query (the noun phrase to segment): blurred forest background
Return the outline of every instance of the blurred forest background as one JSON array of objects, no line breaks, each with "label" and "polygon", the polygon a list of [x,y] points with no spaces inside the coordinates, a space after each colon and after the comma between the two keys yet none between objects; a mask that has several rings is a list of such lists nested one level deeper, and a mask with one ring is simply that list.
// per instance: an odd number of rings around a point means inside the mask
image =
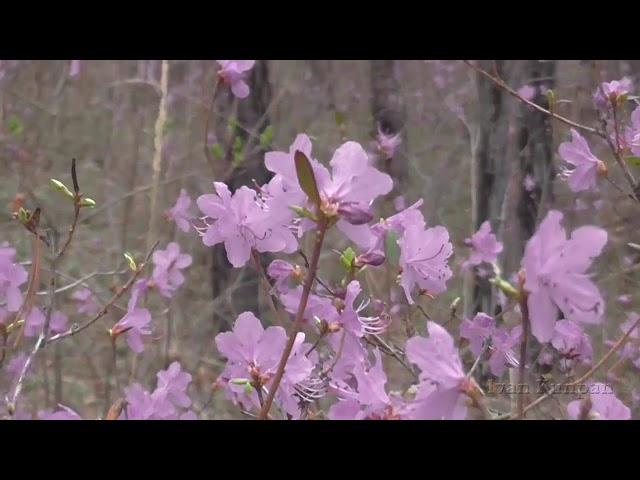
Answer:
[{"label": "blurred forest background", "polygon": [[[194,198],[211,191],[213,180],[228,182],[233,188],[269,179],[262,163],[265,150],[287,150],[297,133],[307,133],[314,141],[314,157],[328,163],[335,148],[347,139],[359,142],[369,151],[378,129],[401,134],[402,144],[393,160],[380,165],[394,176],[396,188],[378,213],[384,217],[394,211],[392,201],[400,193],[408,205],[424,197],[423,211],[430,225],[446,225],[454,242],[453,278],[446,293],[434,300],[421,300],[425,310],[435,319],[447,317],[454,297],[463,296],[464,311],[447,328],[456,335],[460,318],[476,310],[495,312],[495,300],[480,287],[465,295],[460,266],[469,252],[463,242],[487,218],[506,245],[501,260],[506,277],[517,271],[524,244],[550,205],[563,211],[569,229],[589,222],[607,228],[611,241],[595,267],[596,281],[607,297],[606,322],[594,331],[594,359],[602,355],[605,340],[619,338],[619,326],[638,305],[636,258],[626,242],[640,242],[637,209],[608,183],[601,186],[601,196],[573,194],[556,176],[559,163],[556,146],[569,138],[568,128],[543,116],[492,85],[460,61],[258,61],[249,78],[250,97],[237,101],[224,87],[210,108],[218,67],[215,61],[168,61],[166,93],[161,86],[162,61],[0,61],[0,239],[16,247],[20,261],[30,260],[30,236],[11,216],[17,205],[42,208],[43,223],[64,233],[72,218],[72,210],[48,184],[51,177],[71,185],[70,162],[76,157],[81,189],[98,203],[96,209],[82,211],[80,226],[62,267],[62,285],[89,276],[83,284],[104,301],[127,274],[101,275],[112,271],[127,272],[122,252],[131,251],[141,260],[151,241],[160,240],[161,249],[172,240],[193,257],[193,265],[186,270],[187,282],[170,302],[156,299],[153,344],[140,356],[133,355],[122,341],[118,363],[119,386],[135,380],[149,387],[155,383],[155,373],[174,359],[195,377],[190,391],[201,418],[240,418],[236,410],[211,388],[222,367],[213,342],[215,334],[230,327],[238,312],[253,310],[267,316],[252,269],[230,271],[223,250],[206,248],[195,232],[183,233],[164,217],[164,211],[173,206],[182,187]],[[121,317],[127,301],[124,297],[112,311],[89,330],[44,349],[26,386],[23,406],[33,412],[63,403],[84,414],[86,418],[101,416],[120,393],[109,379],[111,348],[106,331]],[[597,125],[592,96],[599,82],[629,77],[640,87],[640,61],[479,61],[486,70],[498,73],[512,88],[533,87],[533,101],[546,106],[546,89],[554,89],[557,113],[586,124]],[[162,97],[167,105],[156,189],[153,182],[154,130]],[[603,143],[587,138],[594,152],[611,165],[610,172],[619,185],[624,183]],[[613,387],[628,405],[637,382],[628,381]],[[81,321],[67,295],[57,304],[74,323]],[[0,372],[0,391],[5,392],[9,383],[6,372]],[[330,236],[331,247],[346,247],[346,240]],[[397,321],[389,335],[404,335],[402,324]],[[331,271],[332,253],[327,249],[324,271]],[[419,315],[414,318],[420,332],[425,319]],[[617,375],[632,375],[624,368]]]}]

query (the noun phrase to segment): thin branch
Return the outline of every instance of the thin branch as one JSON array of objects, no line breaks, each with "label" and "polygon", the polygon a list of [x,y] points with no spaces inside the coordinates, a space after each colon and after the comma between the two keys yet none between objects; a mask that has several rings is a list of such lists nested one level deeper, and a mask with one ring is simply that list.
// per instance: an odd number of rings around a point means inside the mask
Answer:
[{"label": "thin branch", "polygon": [[133,274],[122,288],[109,299],[105,305],[93,318],[82,325],[78,326],[73,326],[68,330],[59,334],[54,335],[47,340],[46,344],[58,341],[64,338],[75,335],[84,330],[108,313],[111,306],[129,290],[140,274],[141,274],[159,243],[159,241],[157,241],[148,252],[143,263],[141,263]]},{"label": "thin branch", "polygon": [[321,218],[318,223],[315,238],[315,243],[309,269],[294,322],[293,327],[282,355],[279,364],[264,405],[259,414],[258,418],[262,420],[266,419],[278,388],[282,379],[286,365],[294,345],[297,335],[301,328],[305,310],[310,293],[315,279],[321,252],[322,246],[328,226],[326,218]]},{"label": "thin branch", "polygon": [[465,64],[473,69],[477,72],[490,80],[500,88],[504,90],[513,96],[537,110],[551,117],[568,125],[588,132],[599,136],[605,138],[606,134],[598,129],[581,124],[562,116],[542,107],[535,103],[523,97],[516,91],[509,86],[501,79],[497,76],[495,76],[466,60],[462,60]]}]

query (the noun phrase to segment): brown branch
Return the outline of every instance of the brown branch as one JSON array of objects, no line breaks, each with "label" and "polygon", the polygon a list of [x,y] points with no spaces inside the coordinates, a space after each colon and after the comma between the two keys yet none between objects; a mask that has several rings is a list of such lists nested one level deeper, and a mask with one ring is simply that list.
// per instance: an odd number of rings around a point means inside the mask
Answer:
[{"label": "brown branch", "polygon": [[588,132],[599,136],[605,138],[607,134],[597,129],[581,124],[544,108],[533,102],[524,98],[516,91],[507,85],[501,78],[486,71],[466,60],[463,60],[463,63],[470,67],[480,74],[487,78],[497,85],[497,86],[516,98],[537,110],[551,117],[568,125]]},{"label": "brown branch", "polygon": [[69,330],[53,336],[46,340],[46,344],[48,344],[76,334],[84,330],[101,318],[107,314],[111,306],[128,291],[148,263],[152,255],[159,243],[157,240],[148,252],[143,263],[141,263],[133,274],[128,280],[123,287],[110,298],[104,306],[93,318],[82,325],[78,326],[72,326]]},{"label": "brown branch", "polygon": [[[624,346],[624,345],[633,331],[640,325],[640,319],[638,319],[630,328],[611,348],[593,367],[578,379],[572,382],[568,382],[560,385],[557,385],[548,392],[535,400],[529,404],[523,409],[523,413],[525,413],[549,398],[562,387],[572,387],[581,384],[588,379],[617,351]],[[509,415],[504,418],[513,418],[513,415]]]},{"label": "brown branch", "polygon": [[[528,342],[530,325],[527,298],[527,294],[524,292],[522,282],[521,283],[520,307],[522,318],[522,328],[523,334],[520,351],[520,361],[518,373],[518,383],[517,388],[523,388],[525,383],[526,363],[527,346]],[[524,394],[517,395],[517,418],[522,419],[524,418]]]},{"label": "brown branch", "polygon": [[317,226],[315,242],[308,274],[304,285],[302,294],[294,322],[292,330],[290,334],[268,394],[263,407],[257,418],[262,420],[266,419],[278,388],[282,379],[286,365],[294,345],[296,337],[301,328],[304,315],[311,289],[315,279],[321,252],[323,242],[328,227],[326,218],[322,217],[319,221]]}]

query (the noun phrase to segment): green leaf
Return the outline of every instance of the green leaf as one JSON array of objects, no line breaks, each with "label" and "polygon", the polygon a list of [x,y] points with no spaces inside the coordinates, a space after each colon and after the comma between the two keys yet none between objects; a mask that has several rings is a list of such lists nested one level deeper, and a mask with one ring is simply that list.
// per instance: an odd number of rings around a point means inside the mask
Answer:
[{"label": "green leaf", "polygon": [[306,193],[309,198],[318,208],[320,204],[320,197],[314,173],[309,160],[305,154],[300,151],[296,151],[294,157],[297,176],[301,189]]},{"label": "green leaf", "polygon": [[388,230],[385,236],[385,241],[384,243],[386,260],[392,265],[397,266],[399,263],[400,249],[397,243],[398,237],[397,233],[393,230]]},{"label": "green leaf", "polygon": [[210,148],[210,150],[216,159],[222,159],[224,154],[222,147],[219,143],[215,143]]},{"label": "green leaf", "polygon": [[335,113],[335,121],[338,126],[340,126],[344,125],[346,118],[345,113],[341,111],[336,110]]},{"label": "green leaf", "polygon": [[260,141],[260,145],[263,149],[267,149],[271,144],[273,140],[274,136],[274,131],[272,125],[268,125],[262,133],[261,133],[259,141]]},{"label": "green leaf", "polygon": [[340,255],[340,262],[343,267],[349,272],[352,268],[356,255],[354,251],[350,246]]},{"label": "green leaf", "polygon": [[235,137],[233,148],[233,166],[237,168],[237,167],[241,165],[244,159],[243,150],[244,145],[242,139],[239,137]]},{"label": "green leaf", "polygon": [[627,158],[626,156],[626,161],[631,165],[636,167],[640,166],[640,156],[628,156]]},{"label": "green leaf", "polygon": [[22,121],[18,118],[14,116],[10,116],[7,122],[7,125],[9,130],[12,135],[18,136],[23,132],[24,128]]},{"label": "green leaf", "polygon": [[239,124],[236,118],[232,117],[230,117],[227,124],[229,129],[232,131],[239,127]]}]

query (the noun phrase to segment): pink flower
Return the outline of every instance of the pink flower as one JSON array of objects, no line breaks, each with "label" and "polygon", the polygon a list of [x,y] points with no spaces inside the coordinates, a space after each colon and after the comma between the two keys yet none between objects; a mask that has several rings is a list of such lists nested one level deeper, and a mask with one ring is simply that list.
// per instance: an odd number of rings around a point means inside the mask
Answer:
[{"label": "pink flower", "polygon": [[517,90],[518,94],[525,99],[530,101],[531,100],[535,97],[537,89],[534,86],[526,84],[528,85],[524,85]]},{"label": "pink flower", "polygon": [[603,82],[593,95],[594,101],[598,109],[607,109],[611,108],[612,104],[617,102],[618,98],[629,93],[633,87],[631,79],[626,76],[619,81]]},{"label": "pink flower", "polygon": [[166,250],[156,250],[153,254],[153,261],[155,265],[152,277],[161,294],[165,297],[169,298],[178,287],[184,283],[185,279],[181,271],[179,271],[191,265],[192,261],[192,257],[187,254],[181,254],[179,245],[175,242],[171,242],[167,246]]},{"label": "pink flower", "polygon": [[528,174],[524,177],[523,184],[524,187],[527,192],[532,192],[536,186],[537,184],[534,178],[529,174]]},{"label": "pink flower", "polygon": [[394,156],[396,148],[401,144],[400,132],[394,135],[389,135],[384,133],[378,124],[378,132],[374,143],[374,147],[377,153],[384,159],[392,159]]},{"label": "pink flower", "polygon": [[[620,356],[629,360],[633,363],[635,367],[640,369],[640,330],[636,328],[629,334],[629,339],[620,352]],[[623,334],[626,334],[640,317],[636,312],[629,312],[627,315],[627,320],[620,325],[620,329]]]},{"label": "pink flower", "polygon": [[386,219],[382,219],[377,223],[371,226],[365,225],[351,225],[345,222],[340,228],[347,238],[366,251],[383,250],[386,236],[389,231],[395,232],[398,236],[402,236],[405,230],[409,226],[420,226],[424,228],[426,224],[424,217],[418,208],[424,203],[421,198],[409,207],[391,216]]},{"label": "pink flower", "polygon": [[81,60],[71,60],[69,70],[69,76],[73,78],[78,77],[80,73],[81,69]]},{"label": "pink flower", "polygon": [[446,281],[453,276],[447,262],[453,251],[453,247],[449,240],[449,233],[444,227],[440,226],[427,229],[419,225],[410,225],[405,230],[402,237],[397,242],[401,250],[399,263],[402,270],[400,283],[410,304],[414,303],[410,293],[415,284],[433,294],[442,293],[446,288]]},{"label": "pink flower", "polygon": [[594,258],[599,255],[607,241],[607,231],[594,226],[584,226],[574,230],[569,240],[561,224],[563,214],[552,209],[547,215],[532,238],[527,243],[522,263],[526,280],[524,286],[528,293],[528,306],[533,335],[541,342],[548,342],[552,337],[560,308],[566,319],[589,323],[597,323],[601,321],[604,309],[604,301],[598,289],[586,273]]},{"label": "pink flower", "polygon": [[[310,293],[303,315],[304,322],[312,322],[315,318],[325,321],[330,324],[338,322],[339,315],[333,303],[332,299],[314,294]],[[297,313],[298,308],[302,294],[303,289],[302,285],[290,290],[280,295],[280,299],[286,311],[293,315]]]},{"label": "pink flower", "polygon": [[471,352],[476,356],[481,354],[485,343],[494,333],[496,329],[495,320],[490,316],[482,312],[478,312],[472,320],[464,319],[460,327],[460,337],[469,340],[470,348]]},{"label": "pink flower", "polygon": [[161,392],[174,404],[187,409],[191,404],[191,400],[187,394],[188,387],[192,380],[192,377],[189,373],[182,371],[180,363],[176,361],[171,364],[167,370],[163,370],[157,373],[158,384],[156,390]]},{"label": "pink flower", "polygon": [[635,108],[631,115],[631,127],[626,127],[625,132],[625,140],[627,145],[635,156],[640,156],[640,106]]},{"label": "pink flower", "polygon": [[3,247],[0,251],[0,300],[6,300],[8,312],[17,312],[20,308],[22,304],[22,294],[19,287],[27,281],[28,277],[28,273],[21,265],[14,263],[15,249],[7,247]]},{"label": "pink flower", "polygon": [[462,394],[466,379],[458,352],[454,345],[453,339],[443,327],[432,321],[428,321],[427,326],[429,338],[417,336],[408,340],[405,348],[407,359],[421,369],[419,390],[415,402],[413,416],[417,419],[463,419],[466,415],[466,408],[463,402],[464,398]]},{"label": "pink flower", "polygon": [[366,334],[380,334],[385,330],[389,323],[379,316],[373,317],[366,317],[360,316],[360,312],[369,304],[364,302],[355,308],[354,306],[357,296],[361,293],[362,289],[358,280],[353,280],[347,285],[344,303],[344,307],[337,322],[350,334],[358,338],[362,337]]},{"label": "pink flower", "polygon": [[491,338],[491,342],[489,364],[491,372],[495,377],[501,377],[507,367],[517,367],[519,362],[514,349],[521,343],[522,333],[522,327],[518,325],[514,327],[509,331],[501,328],[496,330]]},{"label": "pink flower", "polygon": [[289,281],[292,277],[296,269],[294,266],[284,260],[276,259],[268,266],[267,273],[269,277],[275,280],[275,287],[278,292],[283,293],[287,293],[289,290]]},{"label": "pink flower", "polygon": [[255,60],[217,60],[220,67],[218,74],[222,81],[229,85],[234,96],[241,99],[246,98],[249,94],[250,90],[245,80],[249,71],[255,66]]},{"label": "pink flower", "polygon": [[336,150],[330,163],[332,170],[332,174],[320,163],[311,157],[311,142],[306,135],[302,134],[297,136],[288,153],[284,152],[268,152],[265,156],[266,168],[281,177],[284,189],[301,192],[295,167],[294,156],[296,150],[300,150],[309,158],[321,199],[321,209],[327,215],[340,217],[336,226],[342,231],[344,225],[360,225],[368,215],[370,206],[374,199],[391,191],[393,184],[390,176],[371,166],[368,155],[359,143],[347,141]]},{"label": "pink flower", "polygon": [[500,378],[507,366],[517,366],[518,362],[513,348],[520,343],[521,339],[522,330],[520,326],[516,326],[509,332],[505,329],[496,327],[494,319],[484,313],[480,312],[471,320],[465,319],[461,325],[460,332],[460,337],[470,340],[470,349],[473,354],[477,356],[482,355],[485,345],[489,345],[491,354],[489,360],[489,364],[492,374]]},{"label": "pink flower", "polygon": [[40,412],[38,416],[40,420],[82,420],[79,414],[70,408],[63,405],[58,405],[58,410],[54,411],[46,411]]},{"label": "pink flower", "polygon": [[471,236],[472,237],[464,242],[472,247],[472,252],[468,260],[467,259],[468,264],[476,266],[483,262],[492,263],[496,262],[498,254],[503,251],[503,244],[497,240],[496,236],[491,231],[491,226],[488,220],[483,222],[479,230]]},{"label": "pink flower", "polygon": [[623,305],[628,305],[632,302],[632,298],[631,296],[627,294],[622,294],[624,295],[620,295],[617,297],[617,301]]},{"label": "pink flower", "polygon": [[78,313],[91,315],[95,314],[98,310],[98,305],[93,298],[92,292],[87,288],[81,288],[81,289],[74,291],[70,298],[76,302]]},{"label": "pink flower", "polygon": [[329,409],[328,418],[333,420],[376,419],[401,419],[406,409],[401,400],[387,394],[385,388],[387,377],[384,371],[380,352],[377,348],[374,352],[376,363],[369,367],[362,362],[355,365],[351,375],[356,384],[356,388],[352,389],[348,385],[337,381],[334,388],[341,399]]},{"label": "pink flower", "polygon": [[569,403],[567,409],[570,418],[575,419],[581,418],[585,412],[586,419],[601,420],[631,420],[631,410],[619,400],[613,391],[610,385],[599,383],[594,383],[589,386],[590,393],[589,398],[589,402],[577,400]]},{"label": "pink flower", "polygon": [[404,196],[400,195],[393,199],[393,204],[396,211],[399,212],[407,208],[406,205],[406,200]]},{"label": "pink flower", "polygon": [[191,226],[190,221],[192,217],[188,214],[188,210],[191,204],[191,199],[185,189],[181,189],[180,194],[174,206],[165,212],[165,215],[170,219],[176,222],[177,227],[184,232],[188,232]]},{"label": "pink flower", "polygon": [[208,225],[200,232],[204,245],[211,246],[224,242],[226,252],[230,263],[236,268],[241,267],[249,260],[252,247],[261,252],[280,252],[291,253],[297,249],[297,240],[287,225],[288,221],[292,216],[292,212],[285,212],[288,216],[282,217],[283,210],[273,211],[269,210],[265,204],[259,204],[255,191],[244,186],[239,188],[232,196],[226,184],[219,182],[214,182],[216,194],[208,194],[200,196],[197,200],[198,207],[205,215],[204,220]]},{"label": "pink flower", "polygon": [[559,147],[559,154],[564,161],[571,165],[571,168],[566,168],[562,171],[561,176],[566,179],[570,188],[574,193],[597,188],[597,180],[599,176],[606,174],[606,165],[592,154],[586,141],[575,129],[571,129],[572,138],[571,142],[564,142]]},{"label": "pink flower", "polygon": [[[232,331],[218,334],[215,338],[216,345],[220,353],[228,360],[221,377],[225,382],[227,391],[234,402],[244,404],[249,403],[258,409],[259,403],[255,388],[268,388],[278,365],[287,340],[287,334],[283,327],[275,326],[264,329],[259,320],[250,312],[243,312],[237,318]],[[292,353],[287,363],[284,375],[276,396],[280,404],[291,410],[296,410],[296,402],[291,405],[290,398],[295,392],[295,386],[310,377],[313,367],[311,360],[305,356],[304,333],[300,332],[297,336]],[[245,385],[254,385],[249,394],[245,390]],[[237,379],[246,380],[246,384],[239,383]]]},{"label": "pink flower", "polygon": [[[26,318],[24,333],[26,337],[34,337],[40,335],[46,319],[44,314],[39,308],[33,307]],[[67,327],[67,317],[61,311],[56,311],[51,314],[49,329],[50,333],[60,333],[66,331]]]},{"label": "pink flower", "polygon": [[581,326],[577,323],[573,321],[564,319],[557,322],[551,342],[552,346],[567,360],[571,361],[576,360],[581,362],[590,363],[592,357],[593,351],[589,337],[584,332]]},{"label": "pink flower", "polygon": [[127,336],[127,343],[133,352],[140,353],[144,350],[144,344],[142,340],[143,336],[151,335],[151,330],[149,325],[151,321],[151,315],[148,309],[144,308],[134,308],[129,309],[125,316],[112,327],[111,332],[112,337],[116,337],[125,332]]}]

